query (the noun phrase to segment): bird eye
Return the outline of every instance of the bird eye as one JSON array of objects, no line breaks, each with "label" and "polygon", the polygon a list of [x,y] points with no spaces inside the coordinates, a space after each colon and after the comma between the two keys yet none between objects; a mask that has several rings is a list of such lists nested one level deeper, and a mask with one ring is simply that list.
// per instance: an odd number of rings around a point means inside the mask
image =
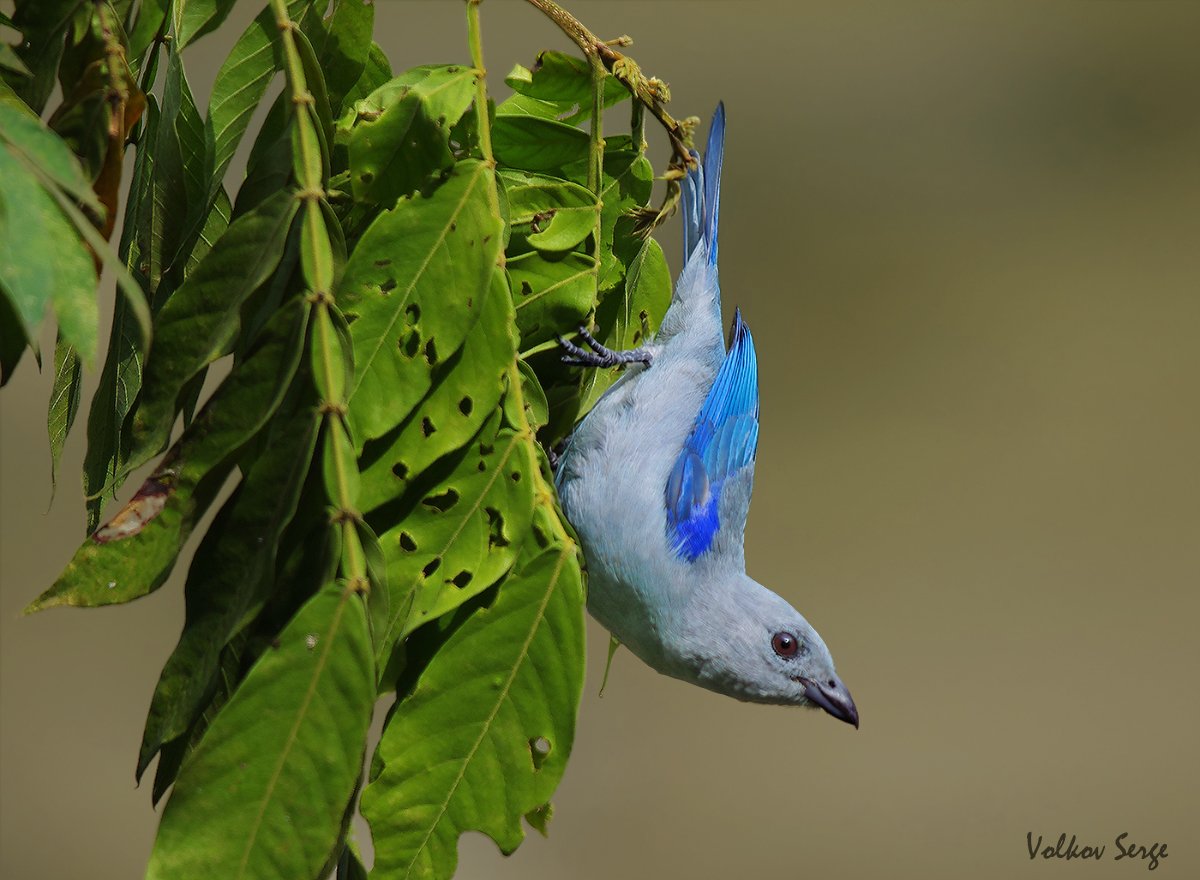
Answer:
[{"label": "bird eye", "polygon": [[794,657],[797,653],[799,649],[799,641],[795,635],[789,632],[783,631],[774,634],[772,638],[772,647],[775,653],[779,656],[786,659]]}]

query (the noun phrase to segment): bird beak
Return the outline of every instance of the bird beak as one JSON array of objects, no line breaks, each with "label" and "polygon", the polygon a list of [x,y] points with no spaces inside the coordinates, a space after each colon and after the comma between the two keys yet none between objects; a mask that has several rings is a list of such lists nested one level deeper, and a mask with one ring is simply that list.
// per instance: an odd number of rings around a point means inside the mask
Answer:
[{"label": "bird beak", "polygon": [[857,729],[859,725],[859,715],[854,702],[846,688],[839,679],[835,677],[824,683],[801,677],[799,681],[805,686],[805,696],[809,702],[838,719],[851,724]]}]

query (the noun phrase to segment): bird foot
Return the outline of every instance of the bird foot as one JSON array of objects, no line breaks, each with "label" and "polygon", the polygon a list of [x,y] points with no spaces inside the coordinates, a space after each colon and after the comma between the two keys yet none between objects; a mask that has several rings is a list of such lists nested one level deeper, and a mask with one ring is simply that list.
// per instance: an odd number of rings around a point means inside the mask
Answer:
[{"label": "bird foot", "polygon": [[562,362],[573,366],[607,368],[634,363],[650,364],[652,360],[652,353],[644,347],[625,351],[616,351],[609,349],[595,339],[585,326],[580,326],[578,333],[591,351],[585,349],[561,336],[557,339],[564,352]]}]

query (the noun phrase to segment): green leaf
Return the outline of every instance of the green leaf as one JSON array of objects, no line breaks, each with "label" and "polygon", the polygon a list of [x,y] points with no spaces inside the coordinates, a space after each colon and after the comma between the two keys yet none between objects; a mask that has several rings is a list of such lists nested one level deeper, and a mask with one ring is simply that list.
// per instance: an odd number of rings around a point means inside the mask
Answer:
[{"label": "green leaf", "polygon": [[6,142],[11,150],[83,206],[97,215],[102,215],[103,209],[92,188],[92,183],[86,176],[77,158],[59,135],[42,124],[36,116],[0,103],[0,141]]},{"label": "green leaf", "polygon": [[366,736],[376,693],[366,612],[362,598],[331,584],[307,602],[278,637],[278,645],[261,657],[184,764],[163,815],[147,873],[148,880],[172,880],[183,877],[221,877],[230,880],[292,880],[317,876],[339,837],[343,817],[360,775]]},{"label": "green leaf", "polygon": [[[605,154],[601,188],[602,267],[598,287],[602,291],[615,286],[623,275],[628,261],[632,261],[642,242],[642,237],[635,234],[632,221],[625,217],[621,235],[616,234],[618,223],[630,209],[648,204],[653,191],[654,173],[649,160],[632,149],[628,136],[618,135],[609,138]],[[570,164],[564,170],[564,174],[580,183],[587,182],[587,161]]]},{"label": "green leaf", "polygon": [[310,470],[296,514],[279,541],[272,591],[256,615],[242,623],[237,633],[222,649],[216,683],[205,704],[184,735],[164,744],[156,768],[152,796],[155,804],[175,781],[182,762],[197,746],[219,710],[237,688],[257,659],[266,651],[273,650],[276,637],[303,605],[335,577],[340,544],[340,531],[329,529],[323,490]]},{"label": "green leaf", "polygon": [[140,246],[141,258],[147,267],[146,272],[154,305],[158,310],[181,279],[168,280],[164,289],[160,290],[164,277],[176,261],[176,255],[188,246],[187,218],[204,199],[204,175],[205,145],[202,124],[184,71],[182,59],[176,49],[169,54],[161,111],[157,125],[151,172],[151,192],[143,241]]},{"label": "green leaf", "polygon": [[506,854],[516,849],[523,837],[522,816],[549,801],[571,751],[584,667],[581,575],[573,544],[549,543],[543,550],[531,537],[515,570],[505,579],[492,606],[476,611],[447,641],[428,664],[412,692],[390,716],[376,755],[380,771],[362,794],[362,810],[372,827],[375,850],[374,876],[381,878],[448,878],[455,872],[457,838],[466,831],[479,830],[492,838]]},{"label": "green leaf", "polygon": [[401,498],[373,511],[367,518],[375,525],[387,561],[391,611],[388,625],[377,641],[381,669],[392,647],[416,628],[441,616],[491,586],[512,566],[530,523],[534,477],[521,446],[527,438],[494,414],[461,454],[441,462],[430,471],[408,481]]},{"label": "green leaf", "polygon": [[250,465],[234,496],[219,511],[194,557],[185,586],[186,620],[179,642],[162,670],[149,710],[138,761],[139,778],[162,744],[184,735],[202,708],[218,676],[222,648],[262,607],[274,582],[276,551],[282,533],[294,515],[313,455],[318,420],[306,401],[299,401],[290,414],[273,420],[261,453]]},{"label": "green leaf", "polygon": [[377,438],[400,422],[432,386],[431,367],[451,356],[460,347],[479,315],[501,247],[501,221],[491,213],[486,193],[492,176],[485,164],[471,160],[458,164],[450,176],[431,193],[401,200],[394,209],[380,214],[356,245],[339,288],[338,303],[350,323],[355,355],[355,379],[350,394],[350,417],[359,441]]},{"label": "green leaf", "polygon": [[94,360],[97,335],[96,274],[91,258],[74,227],[26,163],[14,153],[11,143],[0,145],[0,179],[3,183],[3,211],[0,215],[0,287],[5,291],[27,339],[36,340],[48,302],[53,301],[63,340],[77,350],[81,358],[90,363]]},{"label": "green leaf", "polygon": [[[646,239],[628,271],[623,290],[616,290],[607,295],[596,310],[597,336],[612,350],[626,350],[639,347],[649,335],[656,332],[671,301],[672,287],[670,271],[660,245],[653,239]],[[584,381],[580,415],[585,415],[609,386],[621,375],[621,369],[589,370]]]},{"label": "green leaf", "polygon": [[[548,49],[539,54],[532,70],[517,64],[504,81],[519,94],[544,101],[570,106],[577,105],[590,111],[593,90],[590,66],[585,59]],[[603,85],[604,107],[611,106],[630,97],[628,90],[615,78],[605,73]]]},{"label": "green leaf", "polygon": [[345,94],[342,101],[342,107],[349,107],[358,101],[366,97],[393,77],[389,60],[384,52],[376,43],[372,42],[369,49],[362,72],[351,88]]},{"label": "green leaf", "polygon": [[259,431],[278,405],[299,363],[308,311],[307,304],[298,301],[279,311],[265,330],[258,347],[228,375],[194,421],[131,500],[113,518],[82,545],[55,584],[27,607],[27,613],[59,605],[94,606],[130,601],[156,589],[168,575],[183,544],[234,466],[234,454]]},{"label": "green leaf", "polygon": [[9,81],[21,99],[39,116],[56,84],[56,76],[64,49],[64,34],[79,4],[79,0],[36,0],[20,4],[13,13],[13,26],[22,33],[23,41],[17,48],[17,53],[33,74],[32,78],[18,77],[18,82]]},{"label": "green leaf", "polygon": [[473,68],[452,65],[411,71],[382,86],[354,107],[356,121],[349,133],[349,156],[352,187],[355,199],[390,206],[398,197],[412,193],[432,174],[454,165],[454,157],[449,145],[451,129],[471,104],[478,74]]},{"label": "green leaf", "polygon": [[32,77],[33,74],[17,54],[13,51],[12,47],[6,44],[0,44],[0,68],[12,71],[24,77]]},{"label": "green leaf", "polygon": [[60,340],[55,348],[55,376],[48,409],[47,423],[51,457],[51,473],[52,493],[56,485],[58,465],[65,442],[69,434],[78,410],[81,394],[81,361],[74,348]]},{"label": "green leaf", "polygon": [[513,232],[522,234],[530,245],[541,251],[568,251],[581,243],[595,230],[597,215],[596,196],[584,187],[568,181],[509,171],[502,174],[509,204],[510,222]]},{"label": "green leaf", "polygon": [[174,28],[177,44],[176,51],[180,51],[190,43],[220,26],[235,4],[235,0],[175,0],[173,12]]},{"label": "green leaf", "polygon": [[217,192],[206,220],[195,242],[188,252],[183,272],[184,280],[190,275],[212,248],[215,243],[224,233],[230,224],[232,210],[228,194],[222,187]]},{"label": "green leaf", "polygon": [[136,22],[128,33],[128,56],[131,64],[136,63],[153,41],[164,19],[171,0],[142,0],[139,6]]},{"label": "green leaf", "polygon": [[[205,126],[210,186],[211,193],[222,183],[225,172],[250,122],[254,111],[278,69],[274,46],[279,31],[272,10],[268,5],[245,30],[220,68],[214,82]],[[289,15],[298,4],[294,0],[289,5]]]},{"label": "green leaf", "polygon": [[304,24],[307,35],[319,60],[328,92],[331,110],[336,116],[348,95],[362,75],[373,45],[371,39],[374,17],[374,5],[360,0],[333,0],[332,9],[325,20],[316,15],[306,16]]},{"label": "green leaf", "polygon": [[[115,302],[106,358],[97,389],[90,406],[87,424],[88,445],[83,468],[83,482],[88,501],[88,532],[98,527],[103,502],[102,491],[116,476],[128,451],[128,433],[124,430],[125,418],[141,388],[144,354],[148,343],[127,298],[118,298]],[[138,146],[125,210],[119,253],[126,265],[137,270],[144,284],[148,286],[148,265],[142,262],[143,247],[149,242],[145,230],[151,210],[154,151],[149,146],[156,143],[160,114],[152,94],[147,100],[142,140]]]},{"label": "green leaf", "polygon": [[519,93],[515,93],[496,106],[495,112],[497,117],[506,115],[525,116],[556,120],[564,113],[564,105],[545,101],[525,96]]},{"label": "green leaf", "polygon": [[592,311],[596,293],[596,271],[593,258],[569,251],[553,259],[550,255],[531,253],[511,258],[507,262],[521,337],[522,352],[559,335],[571,335]]},{"label": "green leaf", "polygon": [[132,424],[132,448],[124,469],[128,473],[164,448],[178,411],[177,400],[186,383],[202,369],[228,351],[239,333],[241,304],[277,271],[288,233],[297,209],[296,198],[285,190],[234,222],[182,286],[165,304],[156,319],[155,336],[146,364],[140,405],[134,414]]},{"label": "green leaf", "polygon": [[572,162],[587,158],[589,147],[589,135],[576,127],[552,120],[532,116],[498,115],[495,119],[492,132],[493,146],[497,160],[504,165],[526,171],[553,172]]}]

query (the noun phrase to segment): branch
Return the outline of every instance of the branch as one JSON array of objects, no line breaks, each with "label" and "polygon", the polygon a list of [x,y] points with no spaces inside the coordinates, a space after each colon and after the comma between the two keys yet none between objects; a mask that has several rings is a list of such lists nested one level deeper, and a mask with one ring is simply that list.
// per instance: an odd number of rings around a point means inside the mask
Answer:
[{"label": "branch", "polygon": [[629,91],[634,99],[646,107],[665,128],[673,150],[672,166],[686,167],[694,163],[690,153],[693,131],[699,120],[694,117],[676,121],[662,106],[671,99],[668,85],[655,77],[646,77],[633,59],[615,49],[612,44],[627,45],[630,41],[625,37],[612,43],[601,40],[572,15],[552,0],[527,0],[553,21],[583,52],[590,62],[597,61]]}]

